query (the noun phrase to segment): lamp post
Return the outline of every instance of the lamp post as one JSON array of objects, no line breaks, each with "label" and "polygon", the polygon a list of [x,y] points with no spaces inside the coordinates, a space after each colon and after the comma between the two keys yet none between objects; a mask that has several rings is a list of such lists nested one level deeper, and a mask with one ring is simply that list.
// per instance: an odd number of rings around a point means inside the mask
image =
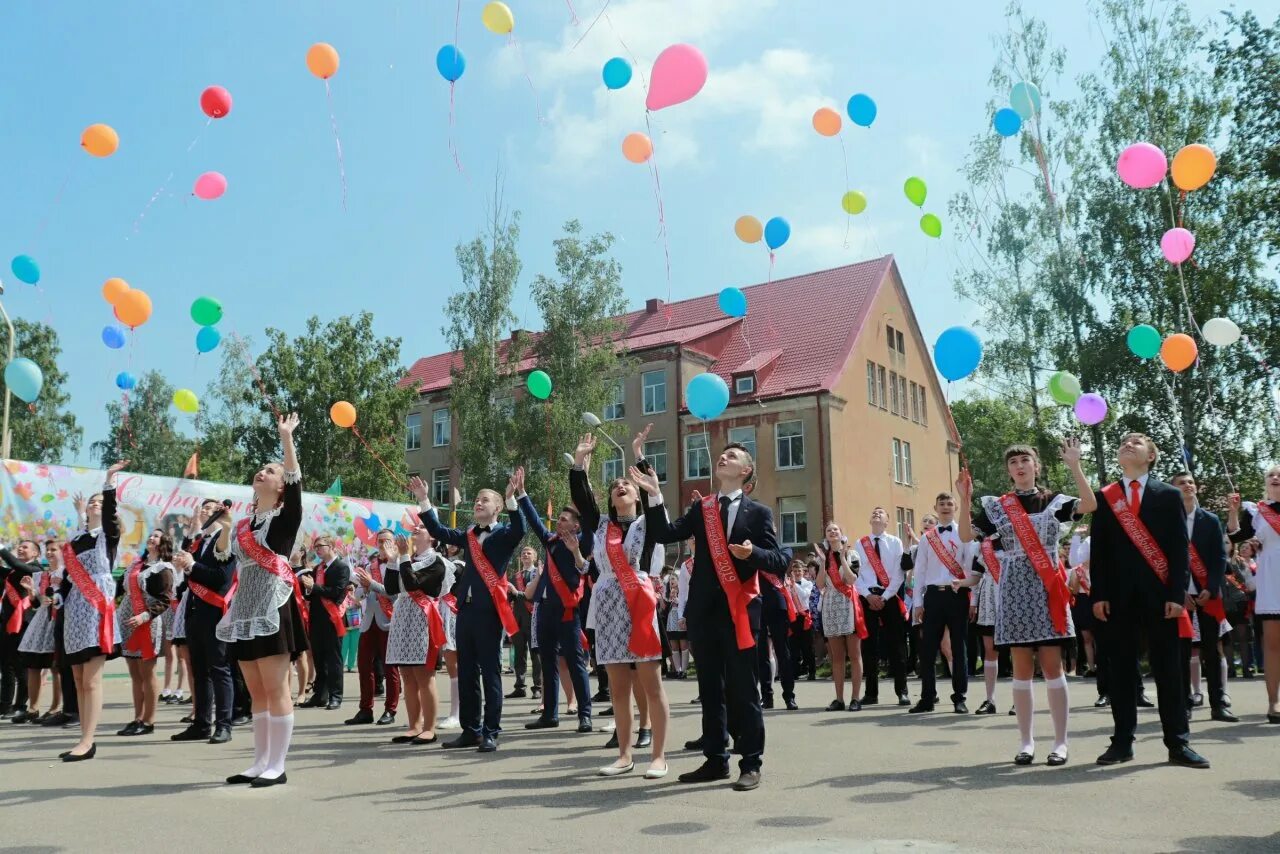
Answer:
[{"label": "lamp post", "polygon": [[[3,422],[0,428],[0,459],[9,460],[11,446],[11,437],[9,427],[10,405],[10,393],[6,384],[3,408]],[[8,341],[8,357],[5,365],[13,361],[15,344],[15,332],[11,321],[0,301],[0,313],[8,329],[9,336]],[[0,281],[0,296],[4,295],[4,284]]]}]

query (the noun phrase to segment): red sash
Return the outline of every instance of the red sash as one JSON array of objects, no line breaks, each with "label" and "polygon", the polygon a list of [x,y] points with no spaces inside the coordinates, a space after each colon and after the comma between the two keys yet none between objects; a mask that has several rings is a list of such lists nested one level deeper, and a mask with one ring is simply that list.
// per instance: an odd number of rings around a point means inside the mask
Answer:
[{"label": "red sash", "polygon": [[[350,601],[349,597],[345,597],[341,604],[336,603],[326,597],[320,596],[319,600],[336,632],[337,638],[345,637],[346,631],[344,616]],[[315,585],[323,587],[325,570],[324,566],[316,567],[314,575],[315,579]],[[316,594],[313,587],[313,596]]]},{"label": "red sash", "polygon": [[458,608],[456,596],[452,593],[448,593],[439,598],[455,616],[458,612]]},{"label": "red sash", "polygon": [[[236,539],[245,555],[255,562],[260,568],[292,586],[295,600],[303,623],[304,631],[309,631],[309,611],[304,601],[299,581],[287,559],[258,542],[250,526],[250,521],[248,517],[240,520],[236,526]],[[227,598],[232,594],[229,590]]]},{"label": "red sash", "polygon": [[931,547],[935,554],[955,579],[965,581],[966,573],[954,556],[942,541],[934,528],[926,534],[924,539],[929,542]]},{"label": "red sash", "polygon": [[1091,595],[1091,581],[1089,575],[1089,571],[1082,565],[1075,567],[1077,581],[1082,593],[1086,595]]},{"label": "red sash", "polygon": [[1184,608],[1178,618],[1178,637],[1181,639],[1194,639],[1194,628],[1191,619],[1191,614],[1190,610]]},{"label": "red sash", "polygon": [[777,579],[771,573],[764,573],[764,578],[777,590],[782,594],[787,604],[788,618],[788,622],[793,622],[797,617],[798,610],[790,591],[782,581]]},{"label": "red sash", "polygon": [[624,595],[631,620],[631,627],[628,645],[629,651],[638,656],[646,658],[661,655],[661,640],[654,623],[657,603],[657,596],[647,576],[642,579],[630,563],[623,547],[624,529],[610,520],[606,529],[606,553]]},{"label": "red sash", "polygon": [[425,663],[428,670],[435,671],[438,656],[446,641],[446,635],[442,617],[436,605],[436,600],[419,590],[406,591],[411,599],[422,610],[428,625],[428,651]]},{"label": "red sash", "polygon": [[[1190,568],[1198,588],[1202,591],[1207,590],[1208,580],[1207,568],[1193,543],[1189,543]],[[1220,622],[1226,619],[1225,612],[1221,598],[1217,597],[1208,600],[1200,609]]]},{"label": "red sash", "polygon": [[719,582],[728,602],[739,650],[745,650],[756,646],[756,639],[751,627],[747,606],[752,600],[760,595],[758,573],[753,574],[749,581],[743,582],[738,576],[729,551],[724,529],[719,516],[718,499],[714,494],[704,497],[701,506],[708,551]]},{"label": "red sash", "polygon": [[998,500],[1010,522],[1015,536],[1030,561],[1046,590],[1049,614],[1056,633],[1063,634],[1067,632],[1070,603],[1070,593],[1065,580],[1065,573],[1059,571],[1059,565],[1051,558],[1037,533],[1029,515],[1013,493],[1007,493]]},{"label": "red sash", "polygon": [[507,597],[507,590],[504,577],[498,574],[485,554],[473,527],[468,530],[466,535],[472,561],[487,588],[502,626],[509,636],[513,637],[519,633],[519,627]]},{"label": "red sash", "polygon": [[839,567],[834,551],[828,550],[825,569],[829,582],[837,591],[850,600],[854,610],[856,631],[860,639],[865,639],[868,635],[869,631],[866,625],[860,599],[853,587],[843,580],[840,574]]},{"label": "red sash", "polygon": [[991,577],[994,582],[999,583],[1001,568],[994,547],[994,540],[998,538],[994,535],[983,539],[980,547],[984,562]]},{"label": "red sash", "polygon": [[235,591],[238,582],[234,581],[225,596],[219,595],[208,587],[188,578],[187,582],[189,591],[207,604],[220,610],[225,614],[229,606],[229,602]]},{"label": "red sash", "polygon": [[1256,505],[1259,513],[1269,524],[1276,533],[1280,535],[1280,515],[1267,504],[1265,502],[1261,502]]},{"label": "red sash", "polygon": [[[371,590],[368,594],[374,596],[376,602],[382,611],[385,617],[389,620],[392,616],[393,606],[388,597],[382,596]],[[376,559],[371,563],[370,570],[370,574],[374,582],[381,585],[385,582],[380,560]]]},{"label": "red sash", "polygon": [[880,555],[876,552],[874,543],[869,536],[864,536],[859,540],[864,552],[876,576],[879,585],[883,590],[887,590],[890,584],[890,577],[882,562]]},{"label": "red sash", "polygon": [[100,617],[99,634],[99,647],[103,655],[112,655],[114,648],[114,633],[115,613],[114,602],[103,594],[79,560],[71,545],[68,543],[63,546],[63,554],[66,573],[78,591],[97,611]]},{"label": "red sash", "polygon": [[[150,620],[132,630],[124,642],[125,649],[139,654],[144,661],[156,658],[157,654],[151,635]],[[144,563],[139,559],[126,573],[126,589],[132,605],[132,616],[136,616],[146,611],[146,601],[138,578]]]},{"label": "red sash", "polygon": [[23,618],[30,605],[30,599],[18,590],[14,581],[15,576],[11,573],[7,579],[4,592],[5,597],[13,608],[12,612],[5,626],[5,631],[10,634],[19,634],[22,628]]},{"label": "red sash", "polygon": [[1129,506],[1121,482],[1113,482],[1102,489],[1101,493],[1106,500],[1117,521],[1162,584],[1168,584],[1168,560],[1152,538],[1150,532]]},{"label": "red sash", "polygon": [[515,579],[515,585],[517,590],[521,595],[526,610],[531,614],[533,610],[533,603],[529,601],[523,596],[527,587],[527,582],[524,577],[524,571],[522,568],[516,570]]},{"label": "red sash", "polygon": [[546,551],[547,567],[545,571],[564,607],[563,622],[571,622],[574,618],[575,612],[582,599],[584,585],[581,575],[577,587],[574,591],[570,591],[562,573],[552,555],[550,547]]}]

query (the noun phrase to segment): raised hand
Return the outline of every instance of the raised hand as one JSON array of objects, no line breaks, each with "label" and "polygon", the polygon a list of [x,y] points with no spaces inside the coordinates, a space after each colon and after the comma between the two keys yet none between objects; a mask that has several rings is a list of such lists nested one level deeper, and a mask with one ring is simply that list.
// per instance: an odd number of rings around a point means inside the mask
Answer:
[{"label": "raised hand", "polygon": [[654,423],[648,423],[643,430],[636,434],[633,440],[632,445],[634,457],[637,459],[643,458],[643,449]]},{"label": "raised hand", "polygon": [[415,475],[409,479],[409,485],[410,491],[419,502],[426,500],[428,492],[426,483],[419,475]]},{"label": "raised hand", "polygon": [[130,461],[128,460],[118,460],[107,469],[107,475],[109,480],[111,478],[119,472],[125,469],[129,465]]},{"label": "raised hand", "polygon": [[77,513],[82,519],[87,511],[87,500],[82,493],[76,492],[73,498],[73,503]]},{"label": "raised hand", "polygon": [[509,479],[505,492],[505,497],[510,500],[515,493],[523,491],[524,478],[525,472],[523,466],[519,466],[512,474]]},{"label": "raised hand", "polygon": [[1069,467],[1074,468],[1080,465],[1081,459],[1081,451],[1079,439],[1074,437],[1064,437],[1061,444],[1063,462]]},{"label": "raised hand", "polygon": [[292,437],[296,429],[300,422],[300,419],[297,413],[291,413],[286,416],[279,417],[277,425],[278,427],[278,432],[281,438]]},{"label": "raised hand", "polygon": [[575,465],[580,466],[585,466],[585,461],[592,453],[596,446],[596,439],[593,433],[586,433],[581,436],[574,453]]},{"label": "raised hand", "polygon": [[973,482],[971,473],[967,468],[961,469],[956,481],[956,490],[963,504],[967,505],[971,503],[973,491]]},{"label": "raised hand", "polygon": [[629,476],[633,483],[636,483],[650,495],[655,497],[660,494],[660,485],[656,473],[651,470],[649,473],[642,472],[633,465],[629,469]]},{"label": "raised hand", "polygon": [[371,585],[372,581],[372,577],[364,568],[357,568],[354,573],[355,578],[361,587],[367,590]]},{"label": "raised hand", "polygon": [[397,536],[395,539],[395,544],[398,555],[403,558],[411,556],[411,548],[408,538],[404,536]]},{"label": "raised hand", "polygon": [[172,565],[179,571],[185,573],[189,572],[194,562],[193,556],[189,552],[183,551],[177,551],[172,558]]}]

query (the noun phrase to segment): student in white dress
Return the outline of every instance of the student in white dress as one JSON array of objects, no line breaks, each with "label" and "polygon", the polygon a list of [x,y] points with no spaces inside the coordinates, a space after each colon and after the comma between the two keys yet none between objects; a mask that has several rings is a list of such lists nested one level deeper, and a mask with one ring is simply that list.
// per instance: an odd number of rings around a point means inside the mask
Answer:
[{"label": "student in white dress", "polygon": [[[817,587],[821,590],[821,606],[822,627],[831,658],[833,679],[836,697],[827,707],[826,711],[862,711],[859,698],[863,674],[861,643],[866,631],[856,586],[860,563],[855,551],[848,546],[839,524],[833,521],[825,527],[824,542],[814,544],[814,553],[820,565],[815,570]],[[846,657],[849,661],[851,694],[847,707],[844,700],[845,688],[844,674]]]},{"label": "student in white dress", "polygon": [[[29,723],[41,723],[51,717],[61,709],[61,682],[58,671],[54,666],[54,655],[56,647],[53,594],[60,584],[62,577],[62,544],[55,540],[46,540],[43,546],[48,568],[30,577],[28,594],[32,596],[35,612],[19,646],[27,672]],[[49,711],[42,716],[38,710],[46,670],[52,673],[52,700]]]},{"label": "student in white dress", "polygon": [[1255,615],[1262,628],[1261,642],[1268,704],[1267,721],[1271,724],[1280,724],[1280,465],[1269,468],[1265,476],[1266,500],[1258,503],[1242,502],[1239,494],[1234,494],[1229,498],[1227,527],[1229,540],[1237,544],[1255,538],[1260,544],[1254,581],[1256,592]]},{"label": "student in white dress", "polygon": [[386,593],[395,597],[388,635],[385,661],[388,666],[398,666],[403,680],[408,729],[404,734],[390,739],[397,744],[429,745],[437,741],[436,729],[438,702],[435,680],[437,662],[445,640],[444,623],[438,607],[438,599],[447,582],[452,582],[453,565],[436,551],[434,541],[420,524],[412,531],[412,544],[400,541],[400,564],[396,569],[388,562],[384,567],[384,582]]},{"label": "student in white dress", "polygon": [[145,546],[146,552],[122,577],[120,585],[123,594],[117,611],[123,642],[123,655],[127,661],[133,696],[134,719],[116,734],[122,736],[148,735],[154,732],[154,719],[157,701],[156,676],[155,672],[164,641],[164,615],[169,612],[173,585],[173,543],[169,535],[158,529],[152,531]]}]

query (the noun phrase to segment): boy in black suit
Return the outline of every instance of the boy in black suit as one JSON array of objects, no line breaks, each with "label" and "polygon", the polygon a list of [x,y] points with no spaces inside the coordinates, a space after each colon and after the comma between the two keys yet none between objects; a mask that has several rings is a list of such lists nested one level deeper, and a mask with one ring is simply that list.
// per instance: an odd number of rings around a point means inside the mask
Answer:
[{"label": "boy in black suit", "polygon": [[314,697],[302,706],[309,708],[322,708],[333,710],[340,708],[343,695],[343,671],[341,655],[341,639],[345,634],[342,604],[345,600],[352,582],[351,572],[347,563],[336,555],[331,537],[324,535],[316,539],[314,546],[319,562],[314,573],[300,576],[304,595],[309,601],[310,641],[316,666]]}]

